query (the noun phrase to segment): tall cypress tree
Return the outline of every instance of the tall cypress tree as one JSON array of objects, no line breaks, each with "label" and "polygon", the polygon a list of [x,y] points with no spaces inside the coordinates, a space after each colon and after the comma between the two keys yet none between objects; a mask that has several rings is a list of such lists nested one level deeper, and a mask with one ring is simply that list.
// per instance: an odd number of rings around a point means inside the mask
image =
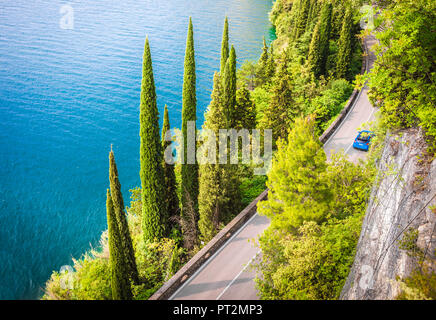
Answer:
[{"label": "tall cypress tree", "polygon": [[298,40],[304,33],[306,29],[306,26],[310,8],[310,0],[300,0],[299,3],[298,9],[298,13],[296,17],[293,32],[294,32],[293,36],[293,40]]},{"label": "tall cypress tree", "polygon": [[128,268],[128,274],[131,280],[135,283],[139,283],[139,278],[135,258],[132,241],[128,225],[126,214],[124,210],[124,203],[121,191],[121,185],[118,177],[118,173],[113,151],[112,152],[112,148],[109,154],[109,173],[110,187],[113,205],[114,210],[117,221],[120,236],[124,254]]},{"label": "tall cypress tree", "polygon": [[269,56],[268,51],[268,47],[266,43],[265,37],[263,37],[263,44],[262,53],[258,61],[257,83],[258,87],[264,84],[268,79],[268,72],[269,74],[268,66]]},{"label": "tall cypress tree", "polygon": [[[193,121],[195,126],[196,116],[196,82],[195,59],[194,44],[192,18],[190,18],[189,23],[185,54],[183,87],[182,100],[182,131],[184,142],[184,146],[183,150],[184,154],[184,163],[181,168],[182,194],[182,216],[186,216],[186,211],[192,207],[195,211],[196,218],[198,221],[198,165],[195,158],[193,160],[194,164],[188,164],[188,126],[188,121]],[[194,153],[189,155],[189,157],[195,156],[195,136],[194,138],[194,145],[190,146],[191,149],[194,148]]]},{"label": "tall cypress tree", "polygon": [[320,66],[321,66],[320,70],[322,75],[327,75],[327,62],[329,54],[329,42],[331,35],[332,11],[332,4],[327,2],[323,6],[321,10],[320,19],[321,23],[320,36],[320,42],[321,62]]},{"label": "tall cypress tree", "polygon": [[353,29],[352,10],[350,5],[348,5],[346,11],[344,19],[342,25],[340,36],[338,44],[338,54],[336,68],[336,77],[350,79],[350,68],[352,57],[353,33]]},{"label": "tall cypress tree", "polygon": [[236,94],[236,53],[234,48],[232,44],[229,56],[228,60],[227,60],[223,76],[223,91],[224,103],[226,107],[225,115],[227,123],[226,128],[232,128],[235,124],[234,117],[235,119]]},{"label": "tall cypress tree", "polygon": [[106,206],[107,212],[108,234],[109,255],[109,259],[111,271],[111,279],[112,299],[117,300],[127,300],[132,299],[132,294],[129,280],[128,271],[129,266],[125,264],[125,259],[123,251],[123,247],[116,216],[115,213],[111,195],[109,189],[107,189],[107,197]]},{"label": "tall cypress tree", "polygon": [[326,3],[323,7],[319,18],[312,35],[312,39],[309,47],[308,62],[309,67],[316,77],[318,77],[322,75],[326,75],[326,66],[329,53],[329,43],[331,28],[331,21],[332,7],[330,3]]},{"label": "tall cypress tree", "polygon": [[270,46],[270,51],[267,63],[267,78],[270,79],[274,76],[276,67],[276,65],[274,57],[274,47],[272,42]]},{"label": "tall cypress tree", "polygon": [[225,68],[226,63],[229,56],[229,33],[228,18],[226,17],[225,19],[223,31],[221,49],[220,71],[221,78],[223,76]]},{"label": "tall cypress tree", "polygon": [[[202,241],[207,242],[216,234],[221,216],[221,199],[222,191],[220,168],[217,155],[215,159],[217,163],[211,163],[200,165],[199,186],[199,230]],[[225,106],[223,96],[223,89],[222,82],[218,73],[214,73],[213,90],[211,96],[211,101],[205,116],[204,128],[211,130],[216,134],[216,140],[212,142],[217,147],[218,131],[226,126],[226,121],[223,115],[225,111]]]},{"label": "tall cypress tree", "polygon": [[148,38],[146,38],[143,61],[140,107],[140,173],[142,188],[141,198],[142,200],[142,225],[145,241],[152,241],[156,238],[161,238],[165,232],[165,225],[162,220],[167,216],[166,205],[164,198],[164,177],[162,163],[161,142],[159,128],[159,117],[156,102],[155,86],[153,73],[151,56]]},{"label": "tall cypress tree", "polygon": [[313,74],[318,78],[321,74],[321,63],[322,59],[321,46],[321,37],[320,32],[321,24],[321,20],[319,20],[315,27],[314,32],[313,30],[312,38],[310,43],[308,56],[307,63],[308,67]]},{"label": "tall cypress tree", "polygon": [[[177,195],[177,191],[175,171],[174,164],[169,164],[164,159],[163,163],[165,182],[165,198],[167,205],[168,214],[169,216],[166,223],[167,225],[167,232],[170,232],[173,225],[171,217],[179,216],[179,200]],[[165,137],[166,133],[170,130],[170,125],[167,105],[165,105],[164,114],[164,118],[162,130],[162,146],[164,152],[171,145],[171,141],[165,141]],[[172,151],[171,154],[172,157]]]},{"label": "tall cypress tree", "polygon": [[274,86],[272,89],[272,97],[270,103],[266,108],[263,116],[260,122],[260,127],[264,129],[272,129],[273,137],[273,142],[277,141],[278,138],[286,138],[288,130],[293,119],[294,119],[300,114],[300,110],[294,108],[291,80],[287,68],[286,59],[282,59],[283,61],[280,65],[273,80]]},{"label": "tall cypress tree", "polygon": [[256,110],[255,105],[251,98],[249,90],[245,87],[241,87],[241,88],[237,90],[236,99],[235,125],[235,129],[255,129],[256,125]]}]

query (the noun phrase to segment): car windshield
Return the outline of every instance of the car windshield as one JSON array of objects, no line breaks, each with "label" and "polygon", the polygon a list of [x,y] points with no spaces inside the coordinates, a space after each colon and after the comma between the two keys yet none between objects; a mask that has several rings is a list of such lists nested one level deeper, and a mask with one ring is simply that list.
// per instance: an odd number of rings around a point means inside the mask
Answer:
[{"label": "car windshield", "polygon": [[370,135],[367,133],[361,133],[357,138],[357,140],[361,141],[366,142],[370,139]]}]

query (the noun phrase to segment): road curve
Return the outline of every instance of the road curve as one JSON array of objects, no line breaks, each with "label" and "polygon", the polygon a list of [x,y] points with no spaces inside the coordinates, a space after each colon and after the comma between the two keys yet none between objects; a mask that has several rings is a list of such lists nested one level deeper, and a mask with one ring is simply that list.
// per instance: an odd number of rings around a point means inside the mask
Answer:
[{"label": "road curve", "polygon": [[[332,153],[342,150],[347,154],[350,161],[356,162],[360,159],[362,159],[366,156],[366,152],[359,151],[353,148],[352,144],[358,132],[358,128],[365,123],[374,120],[375,109],[371,104],[368,98],[368,87],[365,85],[359,93],[354,105],[341,124],[335,131],[333,135],[328,139],[324,145],[324,149],[329,160]],[[367,71],[371,69],[375,60],[375,55],[370,49],[376,42],[375,36],[371,35],[365,39],[365,46],[369,52],[367,58],[367,66],[366,64]]]},{"label": "road curve", "polygon": [[[169,300],[259,300],[254,283],[255,273],[249,266],[259,253],[258,248],[254,244],[253,239],[257,239],[270,224],[269,218],[256,214],[236,233],[195,273],[171,296]],[[355,162],[360,158],[364,158],[366,153],[352,148],[352,143],[357,133],[357,128],[374,117],[374,109],[369,102],[367,94],[368,88],[365,86],[360,93],[352,108],[340,126],[324,145],[327,156],[342,149],[349,155],[350,159]],[[377,41],[371,36],[365,39],[365,45],[369,48]],[[371,68],[375,59],[374,54],[369,53],[367,63],[367,68]]]}]

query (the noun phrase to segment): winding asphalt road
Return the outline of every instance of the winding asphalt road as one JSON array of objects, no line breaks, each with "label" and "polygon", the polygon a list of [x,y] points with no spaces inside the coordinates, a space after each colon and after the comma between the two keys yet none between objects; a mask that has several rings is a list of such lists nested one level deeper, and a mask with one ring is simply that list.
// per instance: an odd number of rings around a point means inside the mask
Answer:
[{"label": "winding asphalt road", "polygon": [[[256,214],[236,233],[194,274],[172,295],[169,299],[182,300],[259,300],[254,283],[255,273],[249,266],[259,253],[258,248],[254,244],[255,240],[270,224],[269,218]],[[343,149],[353,163],[365,157],[366,153],[352,148],[352,143],[357,134],[357,129],[364,123],[370,121],[374,118],[374,109],[370,103],[367,94],[368,89],[366,85],[361,91],[352,108],[338,129],[323,146],[328,158],[333,153]],[[365,42],[368,49],[375,43],[374,37],[368,37]],[[374,55],[369,53],[367,67],[371,68],[375,59]]]}]

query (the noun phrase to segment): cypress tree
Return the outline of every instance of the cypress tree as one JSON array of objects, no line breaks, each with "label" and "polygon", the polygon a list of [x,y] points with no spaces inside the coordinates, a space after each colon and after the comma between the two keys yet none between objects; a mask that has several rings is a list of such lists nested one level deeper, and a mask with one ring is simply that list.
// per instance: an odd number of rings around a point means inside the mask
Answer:
[{"label": "cypress tree", "polygon": [[273,43],[271,43],[270,48],[270,52],[267,63],[267,78],[270,79],[274,76],[276,67],[274,56],[274,50]]},{"label": "cypress tree", "polygon": [[128,267],[125,262],[121,237],[120,235],[111,195],[109,189],[107,189],[107,197],[106,206],[107,212],[108,234],[109,255],[109,259],[111,271],[111,279],[112,299],[117,300],[127,300],[132,299],[132,294],[128,274]]},{"label": "cypress tree", "polygon": [[286,136],[292,120],[300,114],[300,110],[296,109],[293,102],[294,101],[292,92],[291,81],[287,68],[286,58],[282,61],[273,80],[274,85],[272,89],[272,97],[270,103],[266,108],[263,116],[260,122],[260,127],[263,129],[272,129],[273,137],[273,142],[277,141],[278,138],[285,138]]},{"label": "cypress tree", "polygon": [[321,20],[319,20],[315,27],[314,32],[313,30],[312,38],[310,43],[308,56],[307,63],[309,70],[316,76],[314,77],[319,77],[321,74],[322,53],[321,52],[321,39],[320,30]]},{"label": "cypress tree", "polygon": [[299,39],[304,33],[306,29],[306,26],[310,8],[310,0],[300,0],[298,6],[298,14],[295,20],[295,23],[293,31],[294,32],[293,37],[294,41]]},{"label": "cypress tree", "polygon": [[[218,163],[218,155],[216,155],[216,163],[209,163],[200,165],[199,187],[199,229],[201,239],[206,242],[210,240],[217,232],[221,215],[221,191],[222,187],[221,183],[220,166]],[[218,140],[218,130],[226,127],[226,121],[223,115],[225,109],[223,95],[223,89],[219,74],[214,73],[213,90],[211,96],[211,102],[206,113],[205,118],[204,128],[212,130]],[[217,147],[217,140],[213,142]]]},{"label": "cypress tree", "polygon": [[[189,23],[185,54],[182,102],[182,131],[184,142],[184,146],[183,150],[184,154],[184,163],[181,168],[182,194],[182,216],[186,216],[186,210],[189,210],[190,202],[195,211],[196,218],[198,221],[198,165],[195,158],[194,160],[195,164],[188,164],[188,152],[187,138],[188,131],[187,127],[188,121],[193,121],[195,126],[196,116],[196,82],[195,59],[194,44],[192,18],[190,18]],[[195,138],[194,141],[194,145],[189,147],[194,149],[194,158],[195,156]]]},{"label": "cypress tree", "polygon": [[225,110],[226,110],[225,115],[227,124],[225,128],[231,128],[235,125],[234,116],[235,118],[236,95],[236,54],[234,48],[232,44],[229,57],[226,63],[223,78],[223,91]]},{"label": "cypress tree", "polygon": [[119,231],[120,236],[127,267],[129,277],[135,284],[139,283],[139,278],[135,258],[132,241],[128,225],[126,214],[124,210],[124,204],[123,197],[121,191],[121,185],[118,177],[118,173],[113,151],[112,152],[112,148],[109,154],[109,173],[110,187],[113,206],[118,225]]},{"label": "cypress tree", "polygon": [[[177,195],[177,191],[175,171],[174,164],[169,164],[164,159],[163,163],[165,182],[165,197],[169,218],[167,221],[167,233],[170,232],[173,225],[171,217],[179,215],[179,200]],[[164,114],[164,118],[162,130],[162,146],[164,152],[171,145],[171,141],[165,141],[165,135],[170,129],[170,125],[167,105],[165,105]]]},{"label": "cypress tree", "polygon": [[223,31],[221,49],[220,71],[221,78],[223,76],[225,68],[226,63],[229,56],[229,33],[228,28],[229,30],[228,23],[228,18],[226,17],[225,19]]},{"label": "cypress tree", "polygon": [[317,21],[318,7],[318,1],[316,0],[310,0],[310,4],[307,21],[306,24],[306,30],[311,30],[313,27],[313,23]]},{"label": "cypress tree", "polygon": [[256,111],[254,103],[251,99],[250,92],[246,87],[241,87],[243,88],[238,89],[236,95],[235,129],[254,129],[256,126]]},{"label": "cypress tree", "polygon": [[309,67],[316,77],[318,77],[322,75],[326,75],[326,66],[329,53],[329,42],[331,26],[331,18],[332,8],[330,3],[326,3],[321,10],[321,14],[316,25],[312,35],[312,39],[309,47],[308,62]]},{"label": "cypress tree", "polygon": [[350,79],[350,68],[352,57],[353,34],[353,30],[352,11],[351,6],[348,5],[346,11],[344,19],[342,25],[340,36],[338,44],[338,54],[336,68],[336,77]]},{"label": "cypress tree", "polygon": [[320,70],[322,75],[327,75],[327,71],[326,67],[329,54],[329,42],[331,35],[332,8],[331,3],[325,3],[321,10],[320,21],[321,19],[320,40],[320,45],[321,59]]},{"label": "cypress tree", "polygon": [[166,207],[164,197],[164,177],[162,163],[161,142],[159,128],[159,117],[156,102],[155,86],[153,73],[151,56],[148,38],[146,38],[143,60],[143,65],[141,89],[140,110],[140,175],[142,187],[141,200],[142,198],[142,225],[145,241],[152,241],[161,238],[165,232],[165,225],[162,220],[167,216]]},{"label": "cypress tree", "polygon": [[268,68],[269,56],[268,51],[268,47],[266,43],[265,37],[263,37],[263,44],[262,53],[258,61],[257,83],[258,86],[260,86],[264,84],[264,83],[268,81],[268,72],[269,72]]}]

